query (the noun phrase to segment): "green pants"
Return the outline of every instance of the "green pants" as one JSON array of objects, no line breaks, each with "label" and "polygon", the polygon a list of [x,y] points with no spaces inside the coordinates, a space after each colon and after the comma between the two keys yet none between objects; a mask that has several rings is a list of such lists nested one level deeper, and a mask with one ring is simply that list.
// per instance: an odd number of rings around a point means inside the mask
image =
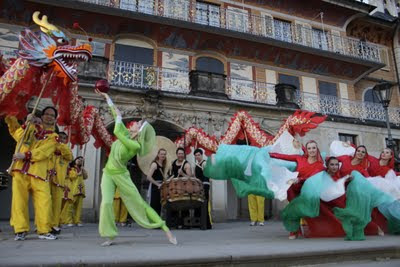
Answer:
[{"label": "green pants", "polygon": [[117,187],[120,191],[120,195],[131,217],[141,226],[145,228],[161,228],[165,231],[169,231],[169,230],[165,223],[153,209],[144,201],[139,192],[131,180],[129,170],[121,170],[121,172],[108,173],[104,168],[101,184],[102,200],[100,210],[99,232],[101,237],[113,238],[118,235],[118,231],[115,222],[113,206],[114,195]]}]

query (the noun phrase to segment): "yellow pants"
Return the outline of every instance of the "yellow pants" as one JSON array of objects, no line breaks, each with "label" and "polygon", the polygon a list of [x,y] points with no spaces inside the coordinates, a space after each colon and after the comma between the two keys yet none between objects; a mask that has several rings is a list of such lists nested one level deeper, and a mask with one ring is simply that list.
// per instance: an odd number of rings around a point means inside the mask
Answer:
[{"label": "yellow pants", "polygon": [[77,224],[81,223],[81,217],[83,201],[83,197],[81,196],[75,196],[73,201],[66,201],[62,210],[61,215],[61,220],[60,220],[62,224]]},{"label": "yellow pants", "polygon": [[60,216],[60,224],[72,224],[72,212],[73,204],[72,200],[64,200],[62,206],[62,208]]},{"label": "yellow pants", "polygon": [[62,198],[64,194],[64,189],[53,184],[51,184],[52,207],[52,211],[51,226],[54,227],[59,227],[60,223],[60,219],[62,202]]},{"label": "yellow pants", "polygon": [[248,195],[248,204],[250,216],[250,220],[253,222],[264,222],[264,202],[265,198],[260,196],[252,195]]},{"label": "yellow pants", "polygon": [[75,196],[74,199],[73,207],[72,220],[74,224],[80,224],[81,222],[81,218],[83,202],[83,196]]},{"label": "yellow pants", "polygon": [[44,234],[50,232],[51,228],[50,224],[51,202],[50,186],[48,182],[26,175],[16,172],[13,173],[12,190],[12,197],[11,218],[10,223],[14,228],[14,233],[27,232],[30,230],[29,214],[29,208],[28,204],[29,200],[29,193],[31,191],[34,208],[35,218],[35,222],[38,234]]},{"label": "yellow pants", "polygon": [[120,197],[119,199],[114,199],[113,205],[114,209],[114,213],[116,222],[119,223],[125,223],[127,222],[127,218],[128,212],[126,207]]}]

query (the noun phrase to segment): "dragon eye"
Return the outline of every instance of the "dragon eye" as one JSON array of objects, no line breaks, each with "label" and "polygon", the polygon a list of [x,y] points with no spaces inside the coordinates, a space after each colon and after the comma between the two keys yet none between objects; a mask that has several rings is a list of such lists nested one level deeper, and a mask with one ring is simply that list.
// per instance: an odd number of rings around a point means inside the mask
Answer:
[{"label": "dragon eye", "polygon": [[57,39],[57,42],[61,44],[65,43],[66,41],[66,40],[62,38],[58,38],[60,39]]}]

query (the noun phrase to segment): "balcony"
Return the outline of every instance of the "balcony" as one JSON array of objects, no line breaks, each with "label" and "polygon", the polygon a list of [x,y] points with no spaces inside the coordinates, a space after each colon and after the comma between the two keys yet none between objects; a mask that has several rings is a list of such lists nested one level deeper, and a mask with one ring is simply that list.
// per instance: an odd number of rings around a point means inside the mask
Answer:
[{"label": "balcony", "polygon": [[278,20],[268,16],[259,16],[247,13],[247,11],[238,8],[232,9],[221,8],[220,6],[194,1],[186,0],[82,0],[74,0],[76,1],[99,5],[117,9],[130,11],[150,15],[184,21],[237,32],[245,33],[278,41],[295,44],[323,51],[328,51],[336,54],[373,62],[384,63],[380,56],[380,47],[372,43],[361,41],[357,39],[335,35],[329,32],[316,30],[299,24],[290,23]]},{"label": "balcony", "polygon": [[[109,81],[112,86],[117,87],[143,89],[149,89],[182,94],[190,94],[189,71],[163,68],[159,67],[119,61],[109,63]],[[302,109],[324,114],[339,116],[347,118],[356,118],[362,121],[368,120],[377,121],[385,121],[385,114],[384,110],[380,104],[344,99],[332,96],[312,94],[298,91],[296,99],[296,104]],[[277,106],[277,102],[275,90],[275,84],[268,83],[249,80],[237,79],[229,76],[226,80],[226,94],[230,100],[234,100],[253,103],[265,104],[271,106]],[[390,121],[399,126],[400,124],[400,108],[389,108],[389,113]],[[209,98],[214,98],[211,94]]]},{"label": "balcony", "polygon": [[109,65],[109,80],[111,85],[121,87],[132,88],[151,89],[177,93],[188,94],[190,90],[189,77],[189,71],[185,70],[178,70],[158,67],[121,61],[112,61]]}]

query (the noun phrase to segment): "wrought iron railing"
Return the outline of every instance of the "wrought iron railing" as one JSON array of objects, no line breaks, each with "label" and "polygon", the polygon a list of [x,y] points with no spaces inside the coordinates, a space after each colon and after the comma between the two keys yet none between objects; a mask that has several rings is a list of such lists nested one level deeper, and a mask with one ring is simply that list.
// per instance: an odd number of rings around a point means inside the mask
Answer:
[{"label": "wrought iron railing", "polygon": [[[172,69],[121,61],[114,61],[109,63],[109,80],[111,85],[128,88],[149,89],[186,94],[190,93],[189,74],[187,70]],[[296,100],[296,104],[302,109],[325,114],[366,120],[385,121],[385,115],[383,107],[380,104],[368,102],[356,101],[340,98],[335,96],[321,95],[297,91]],[[226,79],[225,90],[229,99],[242,101],[272,105],[277,105],[275,89],[275,84],[229,77]],[[396,124],[400,125],[400,108],[389,107],[389,113],[390,121]]]},{"label": "wrought iron railing", "polygon": [[109,79],[111,84],[114,85],[123,87],[134,88],[151,89],[182,93],[189,93],[189,72],[186,70],[181,70],[164,68],[153,66],[121,61],[111,61],[109,64]]},{"label": "wrought iron railing", "polygon": [[[385,113],[381,104],[376,103],[350,100],[328,95],[315,94],[297,91],[296,104],[302,109],[329,115],[335,115],[344,117],[357,118],[363,121],[368,120],[385,121]],[[278,104],[277,103],[275,91],[275,84],[237,79],[231,77],[227,79],[227,89],[226,91],[229,98],[237,100],[274,105]],[[400,108],[390,107],[389,110],[389,118],[391,122],[400,125]]]},{"label": "wrought iron railing", "polygon": [[285,21],[279,20],[267,15],[261,16],[249,14],[246,9],[232,8],[223,8],[217,5],[203,3],[192,0],[75,0],[119,9],[148,14],[186,21],[214,27],[227,29],[265,37],[290,43],[295,43],[301,45],[344,55],[365,60],[384,63],[380,56],[380,51],[382,48],[372,43],[362,41],[354,38],[344,37],[325,31],[314,29],[307,25],[291,23]]}]

